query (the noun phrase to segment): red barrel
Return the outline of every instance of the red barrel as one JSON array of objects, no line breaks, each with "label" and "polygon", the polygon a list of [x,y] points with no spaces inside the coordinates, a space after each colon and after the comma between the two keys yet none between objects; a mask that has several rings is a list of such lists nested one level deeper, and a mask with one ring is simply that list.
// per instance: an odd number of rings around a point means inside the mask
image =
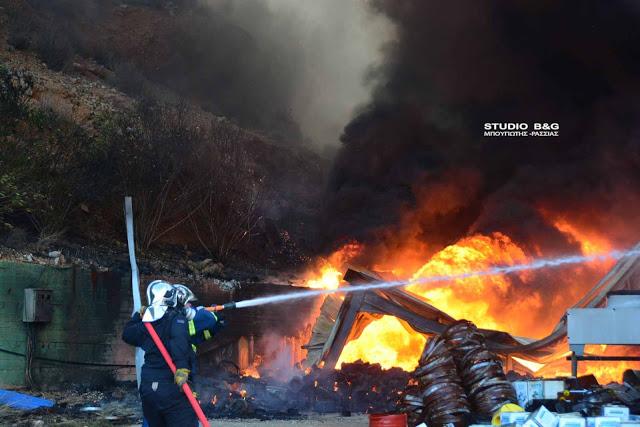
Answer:
[{"label": "red barrel", "polygon": [[407,414],[369,414],[369,427],[407,427]]}]

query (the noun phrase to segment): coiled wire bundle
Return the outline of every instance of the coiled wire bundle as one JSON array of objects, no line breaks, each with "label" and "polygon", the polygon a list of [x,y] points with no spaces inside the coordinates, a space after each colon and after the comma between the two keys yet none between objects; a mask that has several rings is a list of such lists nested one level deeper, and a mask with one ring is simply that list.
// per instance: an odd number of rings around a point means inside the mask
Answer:
[{"label": "coiled wire bundle", "polygon": [[405,412],[407,415],[408,426],[415,426],[425,421],[424,410],[421,394],[421,387],[417,380],[412,378],[409,385],[405,388],[400,404],[400,412]]},{"label": "coiled wire bundle", "polygon": [[517,403],[517,398],[512,385],[506,378],[501,361],[495,353],[489,351],[484,337],[473,323],[462,319],[445,330],[442,335],[455,360],[458,371],[475,415],[478,419],[487,420],[502,406],[507,403]]},{"label": "coiled wire bundle", "polygon": [[448,327],[443,333],[428,340],[419,362],[419,366],[412,374],[412,379],[405,391],[402,401],[403,411],[408,414],[409,425],[416,425],[424,421],[431,427],[448,426],[467,426],[472,418],[478,420],[489,420],[501,406],[507,403],[517,403],[515,392],[511,384],[506,378],[500,361],[497,355],[488,350],[484,336],[472,322],[461,320]]},{"label": "coiled wire bundle", "polygon": [[[414,425],[424,421],[431,427],[446,426],[464,426],[468,424],[470,412],[469,405],[461,380],[458,374],[454,358],[448,349],[445,340],[439,337],[434,337],[428,341],[419,362],[419,366],[412,374],[419,385],[405,394],[405,408],[410,421]],[[417,404],[417,395],[422,399],[422,409]]]}]

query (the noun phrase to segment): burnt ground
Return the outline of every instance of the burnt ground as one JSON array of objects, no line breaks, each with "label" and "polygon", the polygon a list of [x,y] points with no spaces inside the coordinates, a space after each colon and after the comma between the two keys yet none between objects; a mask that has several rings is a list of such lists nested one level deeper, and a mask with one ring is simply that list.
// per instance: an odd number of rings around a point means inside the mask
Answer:
[{"label": "burnt ground", "polygon": [[[294,425],[321,426],[368,425],[367,413],[387,413],[397,410],[397,404],[407,383],[409,374],[399,369],[382,370],[379,365],[358,362],[351,364],[343,364],[340,371],[315,369],[303,376],[295,377],[288,382],[282,382],[272,378],[241,377],[221,370],[217,375],[203,377],[193,385],[205,415],[211,419],[214,426],[239,426],[259,423],[263,426]],[[55,401],[54,408],[23,412],[0,406],[0,425],[23,427],[58,425],[77,426],[140,425],[142,417],[141,406],[134,383],[123,383],[103,390],[82,389],[30,390],[21,389],[17,391]]]}]

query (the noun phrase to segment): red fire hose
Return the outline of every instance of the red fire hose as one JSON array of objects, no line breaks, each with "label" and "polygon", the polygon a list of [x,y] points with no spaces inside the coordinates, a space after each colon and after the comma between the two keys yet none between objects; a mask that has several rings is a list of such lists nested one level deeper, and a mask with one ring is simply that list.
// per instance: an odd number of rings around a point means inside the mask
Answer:
[{"label": "red fire hose", "polygon": [[[171,358],[166,348],[151,323],[144,322],[146,328],[162,355],[165,361],[174,374],[176,371],[176,367]],[[185,382],[182,386],[182,389],[190,403],[203,427],[210,427],[209,423],[193,393],[189,385]]]}]

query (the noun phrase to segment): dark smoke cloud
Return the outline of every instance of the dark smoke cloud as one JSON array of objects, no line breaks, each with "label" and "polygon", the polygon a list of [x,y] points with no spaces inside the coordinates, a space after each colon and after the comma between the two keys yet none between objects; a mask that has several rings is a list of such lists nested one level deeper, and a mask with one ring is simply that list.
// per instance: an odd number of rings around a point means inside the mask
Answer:
[{"label": "dark smoke cloud", "polygon": [[362,76],[370,66],[381,60],[380,47],[391,35],[389,21],[381,15],[373,15],[364,1],[325,0],[318,2],[301,2],[297,0],[257,0],[251,1],[213,0],[18,0],[24,19],[17,26],[30,22],[32,12],[39,16],[42,25],[33,28],[32,33],[50,31],[74,53],[95,57],[115,71],[123,88],[140,90],[140,80],[144,78],[189,100],[193,100],[216,114],[231,118],[244,127],[258,130],[279,141],[294,142],[307,141],[321,147],[338,144],[341,130],[350,119],[356,106],[369,100],[370,91]]},{"label": "dark smoke cloud", "polygon": [[371,15],[365,3],[360,1],[326,0],[319,2],[301,2],[297,0],[261,0],[248,2],[228,0],[207,0],[199,11],[198,25],[183,25],[181,29],[188,35],[175,52],[175,58],[168,66],[170,76],[182,75],[179,85],[186,90],[201,90],[211,103],[220,105],[224,113],[244,119],[244,124],[265,129],[284,128],[288,123],[301,129],[301,134],[290,133],[282,136],[292,139],[308,138],[317,145],[337,145],[341,130],[351,117],[353,108],[359,103],[368,101],[369,91],[365,86],[362,76],[368,67],[380,59],[379,46],[390,36],[387,20]]},{"label": "dark smoke cloud", "polygon": [[[435,222],[422,226],[423,239],[438,245],[448,244],[471,232],[505,231],[525,246],[535,240],[541,251],[549,254],[574,249],[541,212],[545,209],[557,215],[570,214],[577,222],[604,230],[617,244],[628,245],[640,238],[640,144],[637,124],[640,118],[640,34],[637,29],[640,10],[630,2],[498,1],[374,0],[373,7],[396,25],[397,42],[389,47],[385,64],[376,71],[374,99],[345,129],[329,187],[325,227],[330,243],[350,238],[380,242],[408,211],[415,210],[421,198],[416,188],[428,188],[430,183],[457,178],[456,170],[474,171],[478,178],[452,211],[437,215],[437,230],[429,230]],[[483,122],[559,122],[560,138],[483,138]]]}]

